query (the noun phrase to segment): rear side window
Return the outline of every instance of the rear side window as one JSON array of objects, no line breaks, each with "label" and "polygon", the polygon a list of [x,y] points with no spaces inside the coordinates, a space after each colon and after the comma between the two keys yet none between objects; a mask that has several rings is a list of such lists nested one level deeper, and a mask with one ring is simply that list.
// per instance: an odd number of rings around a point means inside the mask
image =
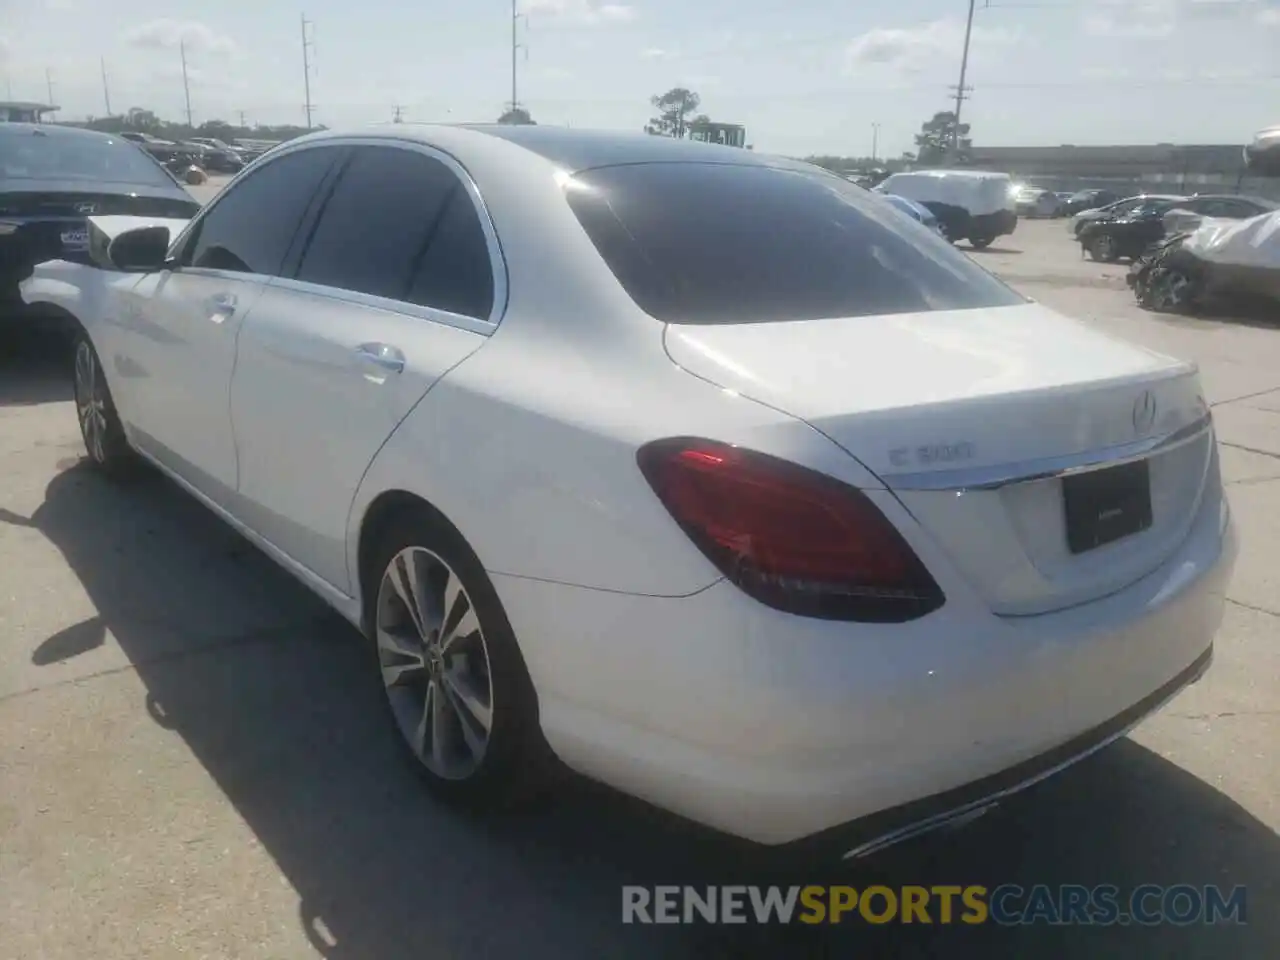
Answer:
[{"label": "rear side window", "polygon": [[494,280],[487,240],[474,204],[461,182],[456,182],[432,236],[426,253],[417,269],[412,287],[406,299],[413,303],[478,319],[489,319],[494,305]]},{"label": "rear side window", "polygon": [[186,245],[181,261],[182,265],[272,276],[278,275],[299,226],[318,188],[338,154],[334,148],[311,148],[283,156],[255,171],[228,190],[197,225],[194,237]]},{"label": "rear side window", "polygon": [[568,202],[591,240],[624,289],[643,310],[665,323],[722,324],[813,319],[1006,306],[1026,301],[926,228],[901,216],[880,201],[837,177],[756,166],[688,163],[656,163],[602,168],[577,175],[566,188]]},{"label": "rear side window", "polygon": [[487,319],[493,300],[489,253],[475,207],[459,178],[442,162],[417,152],[393,147],[362,147],[356,152],[328,200],[303,257],[296,279],[347,290]]}]

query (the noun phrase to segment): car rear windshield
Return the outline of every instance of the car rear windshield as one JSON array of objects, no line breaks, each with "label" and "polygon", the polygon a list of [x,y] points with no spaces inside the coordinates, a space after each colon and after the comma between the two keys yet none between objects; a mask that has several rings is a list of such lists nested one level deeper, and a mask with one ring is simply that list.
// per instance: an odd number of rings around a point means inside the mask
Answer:
[{"label": "car rear windshield", "polygon": [[873,196],[835,176],[752,165],[661,162],[600,168],[575,175],[566,186],[567,200],[581,224],[622,287],[643,310],[661,321],[682,324],[731,324],[998,307],[1026,302],[928,229],[904,217]]},{"label": "car rear windshield", "polygon": [[122,139],[61,133],[49,134],[27,128],[6,130],[0,124],[0,178],[89,181],[110,181],[143,185],[173,187],[175,183],[162,168],[136,145]]}]

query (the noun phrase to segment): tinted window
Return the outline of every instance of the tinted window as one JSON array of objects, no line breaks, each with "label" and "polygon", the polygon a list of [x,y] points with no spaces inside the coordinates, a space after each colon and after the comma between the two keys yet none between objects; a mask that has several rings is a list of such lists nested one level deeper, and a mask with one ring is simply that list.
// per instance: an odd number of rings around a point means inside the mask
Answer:
[{"label": "tinted window", "polygon": [[131,142],[118,138],[56,131],[52,133],[21,128],[6,129],[0,125],[0,178],[17,179],[46,179],[84,181],[108,181],[174,188],[175,182],[155,161]]},{"label": "tinted window", "polygon": [[323,179],[340,151],[335,148],[313,148],[283,156],[259,169],[233,186],[213,207],[198,226],[192,242],[188,244],[180,262],[191,266],[267,275],[278,274],[305,213]]},{"label": "tinted window", "polygon": [[444,212],[436,228],[407,299],[412,302],[466,316],[487,320],[493,310],[494,282],[488,245],[475,206],[462,184],[457,183],[450,195]]},{"label": "tinted window", "polygon": [[654,163],[603,168],[576,176],[567,189],[568,200],[583,227],[623,287],[641,308],[660,320],[677,323],[741,323],[1004,306],[1025,301],[928,229],[903,218],[876,199],[837,177],[753,166],[687,163]]},{"label": "tinted window", "polygon": [[405,300],[414,281],[413,277],[458,180],[444,164],[418,153],[391,147],[367,147],[358,149],[342,173],[307,246],[296,278],[300,280],[391,299]]}]

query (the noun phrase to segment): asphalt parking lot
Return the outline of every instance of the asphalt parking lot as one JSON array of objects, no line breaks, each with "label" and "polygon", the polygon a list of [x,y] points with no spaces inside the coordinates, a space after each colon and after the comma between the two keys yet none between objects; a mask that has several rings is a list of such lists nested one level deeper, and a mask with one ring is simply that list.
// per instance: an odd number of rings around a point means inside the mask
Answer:
[{"label": "asphalt parking lot", "polygon": [[1124,268],[1083,261],[1059,221],[1029,222],[976,258],[1029,295],[1120,337],[1200,362],[1243,546],[1211,673],[1123,741],[966,829],[925,839],[854,867],[818,866],[798,882],[868,884],[1141,884],[1246,885],[1249,909],[1247,926],[1065,928],[622,926],[621,884],[727,884],[775,878],[738,848],[590,785],[570,780],[548,805],[521,815],[480,822],[432,804],[395,752],[357,636],[287,576],[162,479],[117,488],[84,469],[63,357],[37,338],[0,345],[0,957],[53,960],[192,957],[276,960],[280,958],[665,957],[891,956],[1272,958],[1280,954],[1280,921],[1271,908],[1280,895],[1280,644],[1280,331],[1252,322],[1161,317],[1138,311],[1123,283]]}]

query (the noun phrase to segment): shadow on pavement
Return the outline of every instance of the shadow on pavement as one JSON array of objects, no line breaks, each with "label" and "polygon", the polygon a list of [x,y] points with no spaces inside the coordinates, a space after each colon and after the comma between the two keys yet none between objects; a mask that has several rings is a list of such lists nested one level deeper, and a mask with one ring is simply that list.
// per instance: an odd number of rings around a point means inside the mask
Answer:
[{"label": "shadow on pavement", "polygon": [[[64,660],[100,643],[109,628],[146,685],[150,717],[179,734],[275,860],[300,897],[297,920],[319,953],[334,960],[446,957],[933,957],[1274,957],[1280,949],[1280,923],[1270,908],[1280,891],[1280,844],[1275,833],[1213,787],[1130,741],[1122,742],[1007,808],[961,831],[924,840],[856,867],[828,864],[797,876],[776,874],[743,847],[575,778],[541,809],[484,822],[441,808],[429,799],[398,750],[383,715],[381,693],[356,633],[197,504],[159,476],[119,489],[80,465],[56,475],[33,518],[0,513],[0,522],[36,527],[59,547],[93,599],[100,616],[45,640],[30,656],[37,665]],[[1248,885],[1248,927],[977,928],[844,925],[839,928],[621,925],[621,884],[723,884],[790,880],[802,883],[969,884],[1190,884]]]},{"label": "shadow on pavement", "polygon": [[44,329],[29,329],[21,319],[0,315],[0,407],[72,400],[71,358],[66,336]]}]

